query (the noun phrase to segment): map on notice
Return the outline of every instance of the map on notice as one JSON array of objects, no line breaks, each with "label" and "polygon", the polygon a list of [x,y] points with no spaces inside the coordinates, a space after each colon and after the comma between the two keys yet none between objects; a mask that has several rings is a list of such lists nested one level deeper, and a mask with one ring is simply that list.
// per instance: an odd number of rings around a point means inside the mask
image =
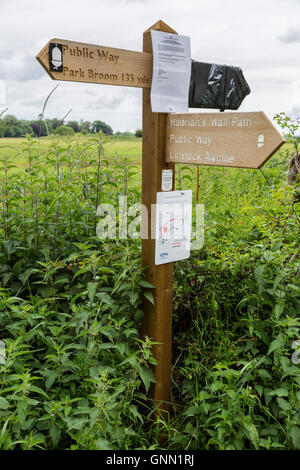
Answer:
[{"label": "map on notice", "polygon": [[192,217],[192,190],[177,191],[161,192],[157,193],[156,210],[156,231],[155,254],[155,265],[163,264],[189,258],[190,254],[191,223]]}]

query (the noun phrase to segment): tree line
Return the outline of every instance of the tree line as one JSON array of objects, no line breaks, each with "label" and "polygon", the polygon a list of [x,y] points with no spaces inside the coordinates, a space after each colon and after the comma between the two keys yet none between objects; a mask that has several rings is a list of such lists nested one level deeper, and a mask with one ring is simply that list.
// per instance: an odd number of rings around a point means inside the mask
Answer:
[{"label": "tree line", "polygon": [[113,130],[108,124],[100,120],[96,120],[92,122],[81,120],[79,122],[75,120],[71,120],[65,123],[65,122],[56,118],[50,119],[43,119],[40,115],[38,120],[32,120],[30,121],[18,118],[12,115],[5,115],[0,121],[0,137],[21,137],[27,134],[31,134],[38,137],[46,136],[51,133],[55,133],[61,135],[66,135],[80,132],[85,134],[101,132],[107,135],[113,135]]}]

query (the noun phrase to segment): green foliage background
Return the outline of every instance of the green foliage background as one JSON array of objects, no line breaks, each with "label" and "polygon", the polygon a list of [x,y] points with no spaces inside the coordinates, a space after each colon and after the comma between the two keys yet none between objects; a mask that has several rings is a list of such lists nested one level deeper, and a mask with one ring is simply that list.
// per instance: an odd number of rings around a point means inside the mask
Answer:
[{"label": "green foliage background", "polygon": [[[6,359],[0,366],[0,448],[6,449],[151,449],[160,447],[158,436],[162,431],[166,437],[164,448],[172,449],[300,449],[300,366],[291,363],[292,343],[300,338],[299,235],[299,197],[296,186],[287,186],[286,175],[291,148],[287,146],[260,171],[210,167],[201,167],[199,174],[199,202],[205,205],[205,244],[201,250],[193,252],[190,259],[175,264],[174,294],[172,410],[168,419],[152,425],[154,406],[146,396],[153,378],[150,366],[156,362],[151,354],[151,339],[142,342],[138,332],[143,296],[152,301],[152,286],[146,283],[140,265],[140,240],[100,240],[95,236],[98,219],[96,209],[100,203],[113,203],[117,209],[120,195],[128,195],[128,206],[141,202],[140,139],[119,140],[98,134],[94,137],[52,137],[46,141],[28,138],[19,146],[0,145],[1,158],[0,339],[6,343]],[[176,189],[192,189],[196,197],[196,167],[177,166]]]}]

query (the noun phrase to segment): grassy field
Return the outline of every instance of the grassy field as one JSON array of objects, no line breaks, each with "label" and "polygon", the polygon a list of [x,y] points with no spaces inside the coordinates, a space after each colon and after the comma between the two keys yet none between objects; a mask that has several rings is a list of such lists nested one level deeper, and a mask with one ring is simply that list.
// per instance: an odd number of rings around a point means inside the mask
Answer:
[{"label": "grassy field", "polygon": [[[142,139],[133,137],[125,138],[114,137],[105,137],[104,142],[104,150],[107,158],[112,158],[118,155],[126,156],[132,163],[139,165],[141,164],[142,151]],[[12,157],[14,162],[18,167],[25,168],[27,164],[23,152],[26,145],[24,138],[0,138],[0,156],[8,152]],[[73,145],[76,144],[79,146],[94,136],[87,137],[79,134],[71,137],[59,138],[60,143],[66,146],[69,144]],[[39,152],[42,154],[48,151],[50,146],[55,139],[54,135],[49,137],[42,137],[34,140],[38,141]],[[285,144],[278,154],[283,155],[289,155],[293,152],[293,148],[291,144]]]},{"label": "grassy field", "polygon": [[[105,154],[108,158],[112,158],[118,155],[126,155],[128,159],[136,164],[140,164],[142,152],[142,138],[130,138],[122,139],[115,137],[106,137],[104,143]],[[26,145],[24,138],[0,138],[0,156],[8,152],[12,157],[14,162],[18,167],[25,168],[27,163],[24,158],[24,148]],[[83,143],[87,141],[88,137],[83,136],[79,134],[71,137],[59,138],[60,143],[67,145],[69,144],[74,145],[76,144],[80,146]],[[35,140],[39,142],[39,152],[42,154],[48,151],[50,146],[55,140],[54,135],[49,137],[42,137]]]},{"label": "grassy field", "polygon": [[[201,250],[192,251],[190,259],[174,263],[173,320],[173,356],[172,393],[169,418],[153,425],[154,405],[147,395],[153,381],[151,339],[141,339],[139,332],[143,301],[153,301],[153,286],[146,283],[141,263],[141,239],[98,238],[96,230],[101,217],[97,209],[101,203],[114,206],[117,223],[120,196],[128,196],[128,207],[141,203],[141,140],[75,136],[70,139],[45,138],[25,142],[19,139],[0,139],[0,339],[6,344],[6,360],[0,359],[0,449],[161,449],[161,431],[165,437],[164,448],[180,450],[207,449],[300,449],[300,368],[291,359],[294,341],[300,339],[300,263],[299,256],[300,200],[299,187],[287,185],[287,172],[292,149],[286,144],[260,171],[217,167],[199,167],[176,164],[175,189],[192,189],[194,204],[198,187],[198,202],[204,205],[205,244]],[[128,225],[134,218],[128,215]]]}]

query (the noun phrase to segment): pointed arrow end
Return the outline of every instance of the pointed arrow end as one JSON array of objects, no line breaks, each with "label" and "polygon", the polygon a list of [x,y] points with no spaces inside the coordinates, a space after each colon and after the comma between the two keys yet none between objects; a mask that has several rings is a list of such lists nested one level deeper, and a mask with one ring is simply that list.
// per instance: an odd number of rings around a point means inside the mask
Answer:
[{"label": "pointed arrow end", "polygon": [[280,141],[276,147],[273,150],[262,163],[258,166],[257,165],[257,169],[261,169],[270,158],[286,143],[286,141],[280,134]]},{"label": "pointed arrow end", "polygon": [[51,78],[54,79],[54,78],[49,68],[49,43],[54,41],[54,39],[53,39],[49,41],[44,47],[36,56],[36,58],[41,65]]}]

